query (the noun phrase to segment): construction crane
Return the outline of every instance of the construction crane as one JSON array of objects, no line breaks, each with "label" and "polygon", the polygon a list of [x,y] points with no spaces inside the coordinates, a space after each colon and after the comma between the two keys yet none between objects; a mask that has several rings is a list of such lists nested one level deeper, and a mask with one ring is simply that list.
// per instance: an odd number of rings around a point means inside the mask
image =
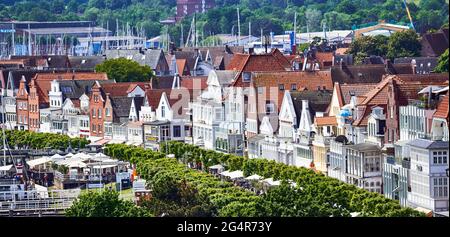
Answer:
[{"label": "construction crane", "polygon": [[403,2],[405,6],[409,20],[410,20],[411,27],[412,27],[414,31],[416,30],[411,16],[409,8],[408,8],[406,0],[403,0]]}]

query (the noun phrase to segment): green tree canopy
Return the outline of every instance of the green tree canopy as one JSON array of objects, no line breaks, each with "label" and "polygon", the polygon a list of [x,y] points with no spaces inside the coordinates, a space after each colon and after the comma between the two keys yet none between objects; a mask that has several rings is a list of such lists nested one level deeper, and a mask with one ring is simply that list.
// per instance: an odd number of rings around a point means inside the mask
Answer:
[{"label": "green tree canopy", "polygon": [[362,63],[363,59],[372,55],[385,57],[387,53],[387,46],[389,38],[382,35],[378,35],[374,37],[370,36],[363,36],[353,41],[348,52],[348,53],[353,54],[355,59],[355,63],[358,64]]},{"label": "green tree canopy", "polygon": [[434,70],[436,72],[444,73],[445,72],[449,73],[449,49],[447,49],[439,58],[438,64]]},{"label": "green tree canopy", "polygon": [[418,34],[412,30],[403,31],[397,32],[391,35],[388,42],[387,53],[387,57],[393,60],[394,58],[403,57],[413,57],[420,56],[421,49],[421,45]]},{"label": "green tree canopy", "polygon": [[142,66],[138,63],[134,61],[128,59],[122,58],[118,58],[116,59],[112,59],[104,61],[103,63],[96,66],[96,70],[99,72],[103,72],[107,73],[109,79],[117,80],[115,81],[119,82],[142,82],[149,81],[154,75],[152,69],[148,66]]},{"label": "green tree canopy", "polygon": [[117,192],[109,190],[103,191],[91,191],[87,193],[81,195],[73,204],[70,208],[66,210],[66,216],[71,217],[149,217],[151,216],[148,210],[139,207],[130,201],[126,201],[119,198],[119,194]]}]

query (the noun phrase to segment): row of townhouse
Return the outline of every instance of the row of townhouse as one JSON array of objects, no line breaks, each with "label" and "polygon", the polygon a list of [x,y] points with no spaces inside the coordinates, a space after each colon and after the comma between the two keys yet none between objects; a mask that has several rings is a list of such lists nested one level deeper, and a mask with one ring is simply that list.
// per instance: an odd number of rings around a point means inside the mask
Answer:
[{"label": "row of townhouse", "polygon": [[[448,141],[448,129],[448,93],[448,74],[417,74],[412,63],[358,65],[350,66],[343,63],[322,68],[296,58],[285,56],[277,50],[264,54],[247,54],[235,53],[223,71],[210,68],[206,76],[188,76],[177,73],[186,70],[175,62],[171,67],[176,69],[174,75],[159,76],[147,83],[116,83],[100,73],[36,73],[19,81],[13,95],[4,99],[14,99],[15,128],[88,137],[97,147],[109,143],[124,143],[144,146],[149,149],[158,149],[160,142],[171,140],[188,142],[207,149],[254,158],[270,159],[290,165],[310,168],[329,176],[373,192],[382,193],[388,197],[399,200],[402,205],[419,206],[435,211],[448,211],[448,180],[445,176],[445,169],[448,165]],[[427,158],[431,162],[427,167],[423,164]]]},{"label": "row of townhouse", "polygon": [[185,137],[191,137],[192,126],[190,120],[188,107],[194,96],[198,95],[200,91],[206,84],[206,77],[183,77],[177,76],[156,78],[157,84],[153,81],[146,82],[117,83],[109,79],[105,73],[81,72],[39,72],[34,74],[22,75],[17,87],[14,87],[15,82],[11,77],[11,89],[5,90],[4,98],[6,110],[5,118],[8,129],[13,129],[66,134],[72,137],[85,137],[90,139],[94,145],[103,145],[107,143],[125,143],[139,145],[145,144],[157,149],[159,141],[170,140],[177,140],[184,141]]},{"label": "row of townhouse", "polygon": [[[448,74],[418,74],[406,64],[400,65],[385,64],[383,68],[378,65],[368,65],[364,67],[340,65],[329,70],[301,71],[293,70],[275,51],[269,54],[257,55],[248,54],[244,55],[238,54],[233,58],[228,71],[216,73],[208,79],[208,88],[196,102],[192,103],[194,143],[205,148],[229,153],[246,154],[251,158],[260,158],[271,159],[291,165],[307,167],[322,173],[373,192],[384,194],[388,197],[399,200],[402,205],[424,207],[436,212],[448,210],[448,191],[445,170],[448,166],[448,160],[443,158],[448,152],[448,139],[448,114],[440,115],[436,110],[437,104],[445,104],[448,87]],[[411,185],[411,179],[399,179],[408,181],[407,189],[401,189],[388,178],[393,172],[388,161],[400,149],[421,143],[414,139],[425,139],[441,149],[435,152],[427,153],[442,156],[442,161],[438,165],[438,174],[427,174],[429,178],[427,200],[440,200],[431,205],[420,204],[414,196],[419,191],[417,186]],[[417,115],[415,120],[407,116],[413,105],[417,102],[427,109]],[[242,138],[247,147],[244,151],[239,150]],[[424,125],[430,126],[426,132],[416,131]],[[404,199],[399,198],[399,190],[407,191]],[[398,142],[409,141],[399,148]],[[434,175],[440,177],[435,182],[432,178]],[[415,154],[407,154],[409,160]],[[239,117],[234,116],[237,109]],[[229,134],[238,134],[232,138]],[[428,161],[433,162],[431,155]],[[435,191],[433,185],[438,185]],[[222,136],[224,132],[229,136]],[[437,192],[437,199],[433,192]]]}]

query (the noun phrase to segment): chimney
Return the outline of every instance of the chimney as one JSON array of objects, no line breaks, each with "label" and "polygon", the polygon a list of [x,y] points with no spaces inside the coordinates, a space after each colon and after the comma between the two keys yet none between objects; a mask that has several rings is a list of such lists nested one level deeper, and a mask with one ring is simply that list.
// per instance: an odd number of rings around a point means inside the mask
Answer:
[{"label": "chimney", "polygon": [[249,54],[252,55],[254,54],[254,48],[252,47],[247,50],[249,50]]},{"label": "chimney", "polygon": [[302,110],[307,111],[309,110],[309,105],[308,100],[302,100]]},{"label": "chimney", "polygon": [[175,50],[175,44],[172,42],[170,42],[169,47],[169,54],[173,55]]},{"label": "chimney", "polygon": [[416,69],[417,70],[416,60],[414,59],[412,59],[411,62],[412,70],[413,74],[416,74],[417,73]]}]

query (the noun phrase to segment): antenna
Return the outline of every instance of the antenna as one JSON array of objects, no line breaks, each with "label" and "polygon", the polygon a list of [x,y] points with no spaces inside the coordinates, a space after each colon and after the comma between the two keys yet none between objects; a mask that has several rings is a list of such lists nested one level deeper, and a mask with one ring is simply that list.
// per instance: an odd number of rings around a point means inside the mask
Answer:
[{"label": "antenna", "polygon": [[12,24],[12,43],[13,51],[13,55],[16,55],[15,38],[15,26],[13,22]]},{"label": "antenna", "polygon": [[181,34],[180,45],[181,48],[184,44],[184,34],[183,29],[183,25],[182,21],[180,25],[181,30]]},{"label": "antenna", "polygon": [[119,39],[119,25],[117,17],[116,19],[116,38],[117,36],[116,41],[117,45],[117,49],[119,49],[119,42],[120,44]]},{"label": "antenna", "polygon": [[294,41],[293,39],[294,45],[296,45],[296,41],[297,27],[297,12],[295,12],[294,17]]},{"label": "antenna", "polygon": [[240,19],[239,8],[237,8],[238,25],[238,46],[240,46],[241,33],[240,26]]},{"label": "antenna", "polygon": [[410,13],[409,9],[407,5],[406,0],[403,0],[403,2],[405,6],[407,13],[409,19],[412,27],[414,30],[414,31],[416,30],[414,25],[413,20]]},{"label": "antenna", "polygon": [[30,24],[28,24],[28,53],[31,57],[32,54],[31,49],[32,51],[31,40],[31,33]]},{"label": "antenna", "polygon": [[251,42],[251,21],[249,21],[249,36],[248,34],[249,39],[248,40],[250,44]]}]

